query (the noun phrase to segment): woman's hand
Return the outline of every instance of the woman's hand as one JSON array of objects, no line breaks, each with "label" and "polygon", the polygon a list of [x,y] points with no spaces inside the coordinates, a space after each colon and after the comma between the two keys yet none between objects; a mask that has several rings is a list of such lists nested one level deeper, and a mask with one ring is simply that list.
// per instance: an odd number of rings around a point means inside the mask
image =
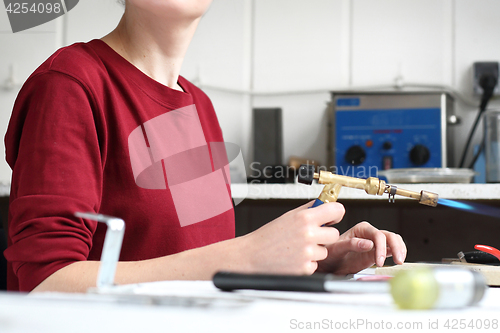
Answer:
[{"label": "woman's hand", "polygon": [[326,247],[328,251],[328,257],[319,263],[318,271],[344,275],[358,272],[375,264],[382,267],[386,258],[392,256],[396,264],[402,264],[405,260],[407,251],[406,246],[400,235],[384,230],[379,230],[367,222],[361,222],[356,225],[340,236],[337,242],[330,244]]},{"label": "woman's hand", "polygon": [[242,237],[242,253],[250,265],[244,270],[252,272],[291,274],[311,274],[315,272],[318,266],[318,262],[330,257],[327,245],[332,246],[339,238],[339,233],[337,229],[329,227],[322,227],[322,225],[337,223],[342,220],[345,212],[343,205],[336,203],[327,203],[313,209],[307,209],[313,204],[311,202],[307,204],[290,211],[253,232]]},{"label": "woman's hand", "polygon": [[312,209],[308,209],[312,203],[307,204],[290,211],[253,232],[241,238],[242,244],[240,251],[248,264],[244,270],[250,272],[285,274],[311,274],[316,271],[340,274],[346,274],[355,273],[374,264],[382,266],[387,256],[393,256],[396,264],[402,264],[406,257],[406,247],[401,237],[397,234],[383,230],[379,230],[367,222],[361,222],[340,236],[336,228],[322,226],[335,224],[341,221],[346,210],[340,203],[335,202],[321,205]]}]

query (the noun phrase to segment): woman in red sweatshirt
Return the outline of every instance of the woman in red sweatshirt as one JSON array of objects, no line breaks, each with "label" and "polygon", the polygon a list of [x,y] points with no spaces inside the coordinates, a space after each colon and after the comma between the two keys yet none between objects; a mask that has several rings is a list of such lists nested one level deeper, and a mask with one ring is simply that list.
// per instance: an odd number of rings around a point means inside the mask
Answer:
[{"label": "woman in red sweatshirt", "polygon": [[234,238],[234,213],[231,203],[227,171],[219,153],[223,137],[210,99],[199,89],[179,75],[184,56],[200,19],[210,4],[211,0],[127,0],[123,17],[115,30],[103,38],[76,44],[58,50],[31,75],[19,93],[5,139],[7,160],[13,171],[9,213],[9,248],[4,252],[9,264],[8,289],[24,291],[84,291],[95,284],[105,229],[96,222],[74,217],[74,211],[93,212],[120,217],[126,222],[126,230],[115,279],[118,284],[177,279],[210,279],[217,270],[297,274],[310,274],[319,271],[342,274],[353,273],[373,264],[382,265],[386,257],[392,255],[396,263],[402,263],[406,256],[406,248],[400,236],[391,232],[378,230],[365,221],[340,236],[336,228],[321,227],[326,223],[338,223],[344,215],[344,207],[338,203],[331,203],[312,209],[305,205],[289,212],[252,233]]}]

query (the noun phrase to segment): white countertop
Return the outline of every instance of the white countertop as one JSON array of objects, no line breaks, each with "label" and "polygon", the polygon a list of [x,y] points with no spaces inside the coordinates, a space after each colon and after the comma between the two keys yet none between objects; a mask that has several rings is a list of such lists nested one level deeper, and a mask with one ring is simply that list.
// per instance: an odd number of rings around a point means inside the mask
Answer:
[{"label": "white countertop", "polygon": [[[316,199],[322,190],[323,185],[315,184],[310,186],[301,184],[232,184],[231,187],[233,199]],[[455,184],[394,184],[400,188],[418,192],[424,190],[438,194],[439,198],[452,199],[477,200],[493,200],[500,199],[500,184]],[[343,188],[340,193],[339,200],[346,199],[379,200],[388,200],[388,195],[378,196],[368,194],[362,190],[349,188]],[[407,200],[408,198],[397,196],[395,200]]]},{"label": "white countertop", "polygon": [[[73,294],[52,293],[31,295],[0,293],[0,332],[5,333],[33,332],[42,333],[80,332],[84,333],[169,332],[295,332],[299,331],[352,332],[381,332],[386,331],[439,332],[465,325],[459,332],[477,332],[479,325],[491,327],[486,332],[498,331],[500,316],[500,288],[489,289],[479,305],[460,309],[414,311],[397,309],[389,294],[347,294],[247,291],[229,293],[218,291],[210,281],[169,281],[148,284],[127,300],[113,295]],[[146,294],[157,294],[156,301],[150,302],[140,296]],[[496,329],[491,328],[494,320]]]},{"label": "white countertop", "polygon": [[[311,200],[317,198],[322,191],[323,185],[315,184],[310,186],[301,184],[232,184],[231,188],[233,199],[304,199]],[[476,200],[496,200],[500,199],[500,184],[455,184],[394,184],[401,188],[417,192],[424,190],[438,194],[440,198],[451,199]],[[362,190],[347,188],[343,188],[338,199],[382,200],[388,200],[387,194],[380,196],[368,195]],[[8,196],[10,192],[10,184],[0,183],[0,196]],[[408,198],[399,196],[395,199],[407,200]]]}]

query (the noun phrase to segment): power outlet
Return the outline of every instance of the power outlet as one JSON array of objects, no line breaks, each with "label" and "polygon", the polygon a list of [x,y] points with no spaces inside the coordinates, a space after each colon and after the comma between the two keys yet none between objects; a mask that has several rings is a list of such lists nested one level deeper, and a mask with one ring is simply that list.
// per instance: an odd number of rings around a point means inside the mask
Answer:
[{"label": "power outlet", "polygon": [[[479,84],[480,77],[484,74],[491,73],[497,78],[497,83],[499,76],[499,62],[473,62],[473,78],[474,80],[473,85],[474,93],[477,95],[483,95],[483,90]],[[500,95],[500,83],[496,84],[493,94],[496,95]]]}]

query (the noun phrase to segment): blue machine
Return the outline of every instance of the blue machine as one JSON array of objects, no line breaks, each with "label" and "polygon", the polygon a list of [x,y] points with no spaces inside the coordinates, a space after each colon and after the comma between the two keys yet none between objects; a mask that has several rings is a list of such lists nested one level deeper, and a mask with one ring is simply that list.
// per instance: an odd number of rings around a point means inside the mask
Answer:
[{"label": "blue machine", "polygon": [[411,93],[395,92],[386,92],[340,93],[332,92],[332,106],[330,115],[329,148],[330,166],[334,168],[334,173],[362,178],[377,176],[378,171],[393,168],[411,168],[420,167],[429,168],[453,166],[453,151],[452,126],[448,126],[448,119],[453,119],[453,99],[448,94],[440,92]]}]

